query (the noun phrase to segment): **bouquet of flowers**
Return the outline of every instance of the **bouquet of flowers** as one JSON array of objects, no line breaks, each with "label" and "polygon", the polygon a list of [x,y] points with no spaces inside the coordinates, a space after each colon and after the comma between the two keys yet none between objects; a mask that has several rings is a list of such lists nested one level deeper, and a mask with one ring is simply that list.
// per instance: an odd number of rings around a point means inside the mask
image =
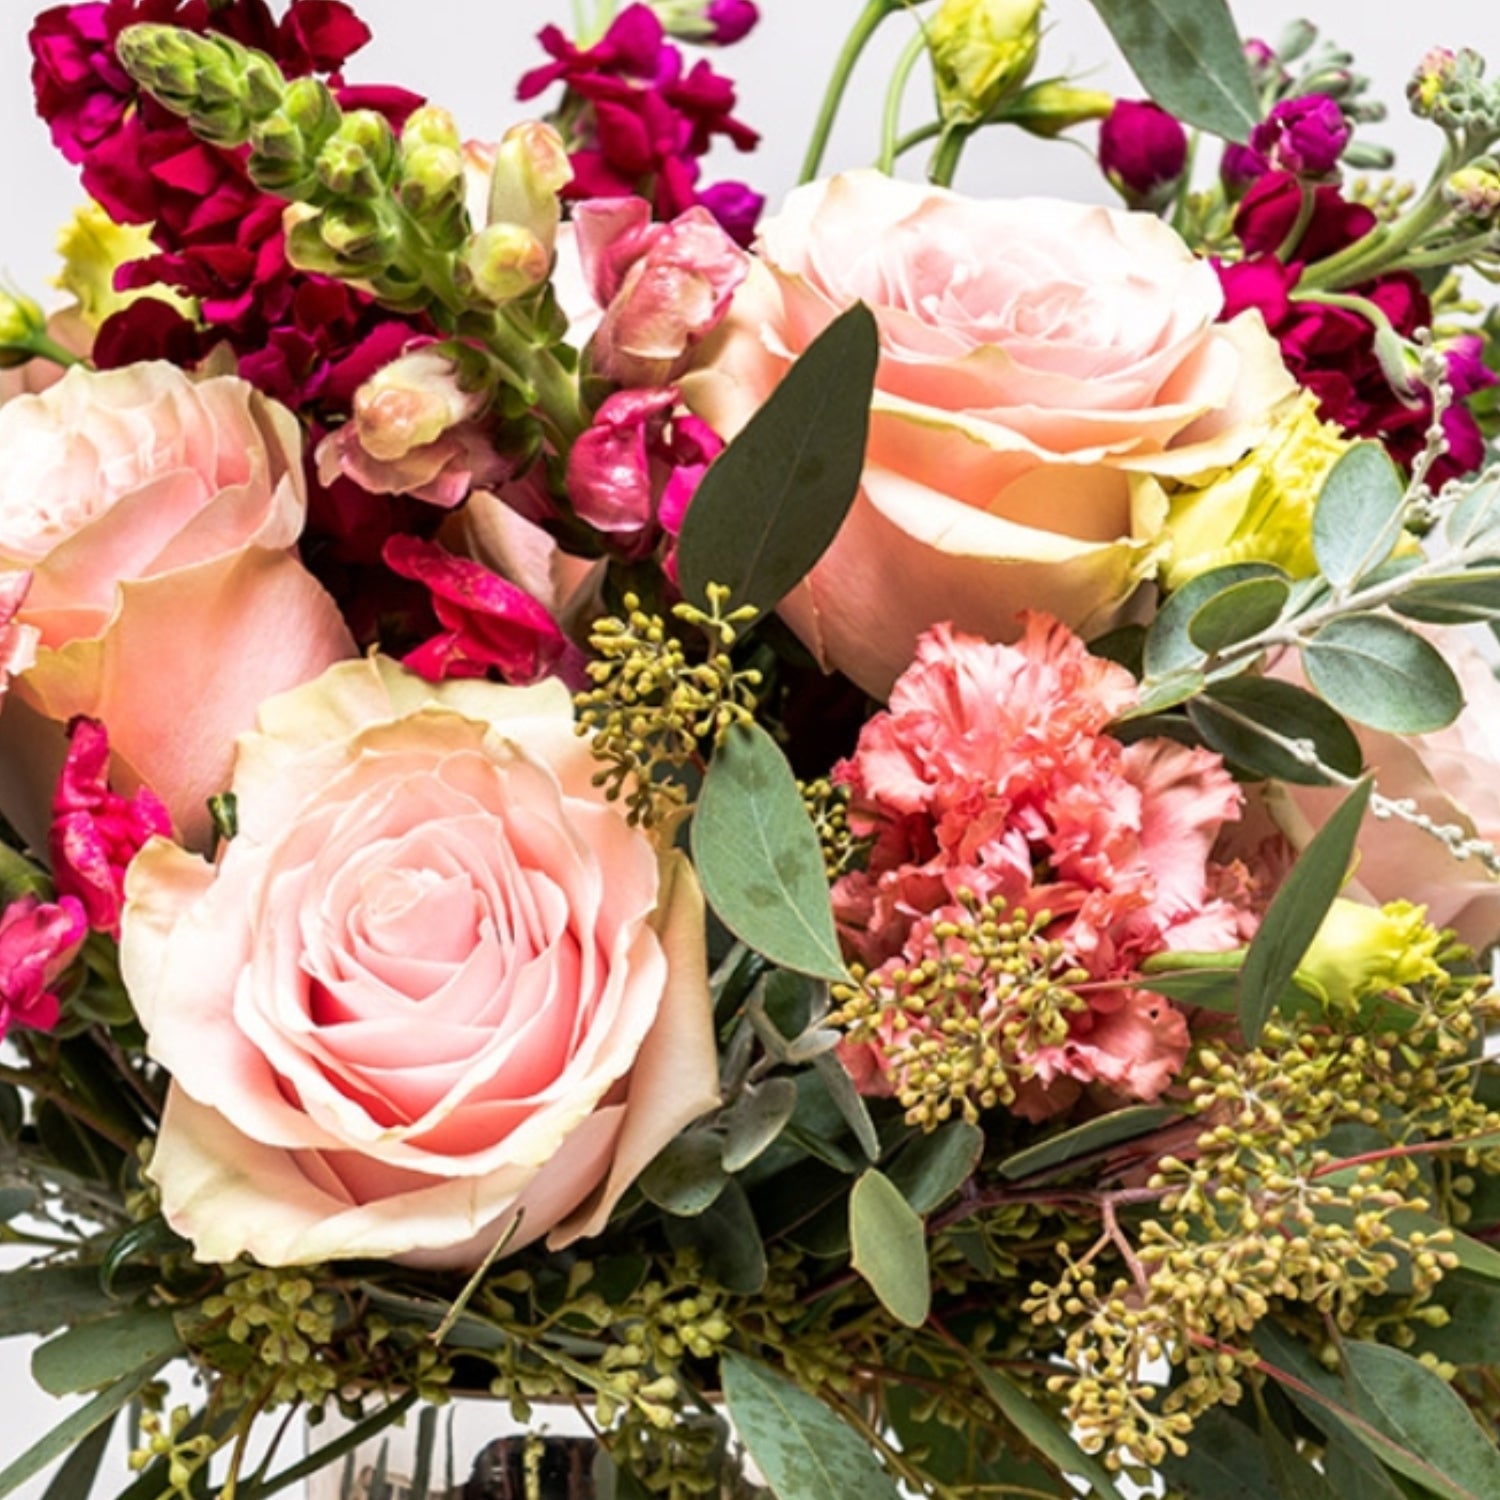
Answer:
[{"label": "bouquet of flowers", "polygon": [[[37,107],[91,200],[62,235],[64,307],[0,298],[0,1032],[0,1238],[20,1251],[0,1277],[0,1334],[37,1334],[35,1382],[78,1401],[55,1429],[2,1455],[1,1495],[65,1458],[49,1495],[264,1499],[412,1420],[420,1500],[442,1461],[442,1405],[466,1391],[528,1415],[567,1402],[598,1440],[570,1496],[989,1497],[1500,1497],[1500,1088],[1489,955],[1500,936],[1499,468],[1490,465],[1500,324],[1500,89],[1469,50],[1415,59],[1407,100],[1442,145],[1431,181],[1410,185],[1363,131],[1383,113],[1349,58],[1307,26],[1243,42],[1222,0],[1093,0],[1151,99],[1112,99],[1043,67],[1041,0],[868,0],[835,67],[801,182],[773,210],[739,181],[705,182],[711,145],[755,146],[717,55],[758,20],[750,0],[635,0],[546,29],[517,93],[539,112],[492,143],[468,143],[441,105],[345,74],[370,31],[343,0],[95,0],[43,10],[30,29]],[[969,140],[987,130],[1096,141],[1104,206],[966,195],[952,186]],[[906,30],[873,160],[822,176],[830,128],[875,32]],[[551,1495],[531,1439],[496,1495]],[[104,1462],[114,1427],[129,1429],[130,1473]]]}]

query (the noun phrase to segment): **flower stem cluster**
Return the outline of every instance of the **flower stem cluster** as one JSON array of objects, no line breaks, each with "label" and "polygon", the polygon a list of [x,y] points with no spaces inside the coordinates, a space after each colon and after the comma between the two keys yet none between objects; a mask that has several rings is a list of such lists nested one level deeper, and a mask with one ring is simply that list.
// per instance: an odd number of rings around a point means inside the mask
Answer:
[{"label": "flower stem cluster", "polygon": [[186,1498],[192,1493],[193,1482],[218,1447],[212,1435],[194,1430],[193,1416],[188,1406],[175,1407],[165,1418],[160,1412],[148,1409],[140,1415],[140,1440],[127,1456],[127,1463],[132,1471],[139,1472],[165,1459],[168,1493]]},{"label": "flower stem cluster", "polygon": [[741,626],[756,613],[746,606],[725,613],[729,590],[710,584],[708,611],[682,601],[673,607],[672,617],[708,638],[707,655],[689,645],[660,615],[646,612],[635,594],[624,596],[625,617],[608,616],[596,624],[589,642],[596,656],[587,669],[594,686],[577,695],[578,733],[591,736],[592,750],[604,766],[594,779],[612,799],[625,798],[631,823],[657,824],[669,820],[687,806],[687,791],[672,773],[705,762],[704,748],[718,742],[732,725],[753,723],[760,672],[736,667],[731,655]]},{"label": "flower stem cluster", "polygon": [[875,1046],[909,1123],[930,1131],[957,1112],[976,1123],[982,1111],[1013,1103],[1018,1085],[1033,1075],[1032,1059],[1043,1048],[1060,1045],[1068,1036],[1070,1015],[1086,1010],[1088,1004],[1071,988],[1089,979],[1087,972],[1069,967],[1062,944],[1044,938],[1052,914],[1011,912],[1002,898],[980,901],[972,892],[962,891],[957,914],[932,922],[928,955],[911,967],[887,966],[872,972],[853,965],[855,986],[834,986],[832,1024],[846,1029],[850,1043]]}]

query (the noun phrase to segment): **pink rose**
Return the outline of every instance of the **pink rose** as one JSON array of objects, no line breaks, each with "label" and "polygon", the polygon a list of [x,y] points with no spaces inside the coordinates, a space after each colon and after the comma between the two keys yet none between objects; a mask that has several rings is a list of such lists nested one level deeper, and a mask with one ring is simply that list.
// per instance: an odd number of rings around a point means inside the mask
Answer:
[{"label": "pink rose", "polygon": [[[1426,735],[1398,736],[1351,724],[1379,792],[1387,798],[1410,801],[1437,824],[1457,828],[1463,838],[1479,837],[1500,849],[1500,687],[1489,662],[1469,643],[1449,631],[1441,637],[1442,652],[1458,676],[1467,705],[1455,723]],[[1457,859],[1435,836],[1401,819],[1366,816],[1357,844],[1357,862],[1346,894],[1381,904],[1399,899],[1425,905],[1432,924],[1455,930],[1461,940],[1479,952],[1500,939],[1500,882],[1477,858]],[[1268,804],[1271,816],[1296,850],[1304,848],[1344,795],[1340,790],[1276,784]],[[1295,675],[1289,665],[1277,675]]]},{"label": "pink rose", "polygon": [[121,966],[156,1058],[174,1077],[151,1168],[168,1219],[208,1261],[248,1254],[269,1265],[365,1255],[447,1267],[476,1265],[504,1234],[517,1247],[545,1235],[553,1246],[599,1232],[626,1186],[684,1124],[716,1104],[717,1066],[706,977],[702,898],[685,859],[657,847],[593,786],[596,762],[575,734],[569,694],[556,680],[525,689],[465,680],[433,686],[377,657],[345,664],[263,706],[259,730],[242,738],[234,778],[240,829],[215,868],[162,840],[146,845],[128,875]]},{"label": "pink rose", "polygon": [[1021,607],[1041,608],[1086,634],[1108,627],[1155,562],[1154,525],[1133,508],[1131,475],[1194,473],[1219,467],[1246,452],[1293,386],[1258,316],[1217,324],[1223,300],[1216,276],[1170,229],[1151,216],[1048,200],[980,201],[871,172],[853,172],[796,190],[761,232],[756,264],[724,324],[698,351],[699,369],[680,381],[688,403],[727,439],[744,426],[797,356],[839,311],[862,299],[877,316],[882,347],[864,483],[842,531],[811,577],[781,605],[786,619],[823,662],[882,696],[908,661],[920,632],[940,619],[990,639],[1015,639]]},{"label": "pink rose", "polygon": [[144,783],[160,794],[182,836],[198,843],[210,836],[205,800],[226,784],[236,734],[250,727],[260,700],[309,679],[354,648],[332,601],[293,553],[306,510],[299,430],[292,416],[234,377],[194,381],[171,364],[149,363],[100,374],[76,366],[45,393],[17,397],[0,407],[0,570],[31,573],[31,585],[15,618],[40,634],[36,663],[15,680],[0,726],[0,806],[24,824],[46,806],[63,751],[61,725],[79,714],[105,723],[125,789]]}]

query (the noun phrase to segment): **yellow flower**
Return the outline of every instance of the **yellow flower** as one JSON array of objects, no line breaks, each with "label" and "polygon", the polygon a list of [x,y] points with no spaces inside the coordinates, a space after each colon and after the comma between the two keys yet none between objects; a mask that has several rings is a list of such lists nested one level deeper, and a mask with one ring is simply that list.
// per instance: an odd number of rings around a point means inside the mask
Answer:
[{"label": "yellow flower", "polygon": [[1160,580],[1170,590],[1215,567],[1251,561],[1276,564],[1293,577],[1307,577],[1318,571],[1312,544],[1312,516],[1320,492],[1335,463],[1352,445],[1334,424],[1321,421],[1316,414],[1316,396],[1306,391],[1279,418],[1264,441],[1237,463],[1196,485],[1181,484],[1169,492],[1153,477],[1137,480],[1137,512],[1162,514],[1161,535],[1167,547]]},{"label": "yellow flower", "polygon": [[1326,1004],[1343,1009],[1351,1008],[1362,999],[1388,990],[1413,988],[1429,980],[1441,979],[1446,973],[1437,956],[1447,945],[1442,933],[1426,920],[1426,907],[1398,900],[1377,908],[1341,898],[1335,900],[1298,969],[1298,980],[1320,991]]},{"label": "yellow flower", "polygon": [[156,246],[150,241],[149,226],[116,224],[99,205],[90,202],[76,211],[57,236],[56,248],[64,263],[53,283],[76,298],[79,313],[91,328],[97,329],[106,319],[143,295],[152,295],[190,313],[192,304],[161,287],[144,291],[115,291],[114,276],[121,265],[156,253]]},{"label": "yellow flower", "polygon": [[1036,60],[1040,35],[1041,0],[943,0],[926,31],[943,118],[973,121],[980,120],[1025,82]]}]

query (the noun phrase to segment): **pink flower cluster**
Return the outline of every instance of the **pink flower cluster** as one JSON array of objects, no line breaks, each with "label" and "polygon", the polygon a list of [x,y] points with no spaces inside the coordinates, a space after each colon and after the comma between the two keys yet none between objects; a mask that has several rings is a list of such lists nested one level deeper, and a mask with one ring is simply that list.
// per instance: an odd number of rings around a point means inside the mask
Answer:
[{"label": "pink flower cluster", "polygon": [[574,177],[564,196],[579,200],[639,193],[651,200],[657,218],[672,219],[697,203],[705,206],[739,243],[748,244],[764,202],[763,197],[734,180],[699,188],[700,162],[717,136],[724,136],[742,151],[755,147],[759,134],[734,117],[735,91],[732,82],[701,60],[685,71],[681,50],[667,41],[661,20],[644,4],[627,5],[596,45],[580,49],[559,27],[549,26],[539,34],[542,46],[554,60],[524,75],[517,96],[528,101],[560,81],[580,108],[563,106],[559,116],[567,121]]},{"label": "pink flower cluster", "polygon": [[1032,613],[1016,645],[993,644],[940,624],[920,638],[915,661],[893,688],[889,708],[866,723],[854,754],[834,774],[851,792],[850,828],[873,839],[867,868],[842,877],[832,892],[835,912],[849,955],[873,970],[910,968],[932,954],[934,923],[952,915],[963,891],[1031,918],[1050,912],[1047,938],[1061,942],[1069,962],[1104,984],[1088,992],[1088,1009],[1073,1016],[1068,1040],[1026,1059],[1035,1074],[1016,1107],[1037,1118],[1067,1106],[1085,1085],[1098,1084],[1118,1095],[1149,1100],[1163,1093],[1183,1060],[1189,1038],[1184,1018],[1170,1003],[1130,984],[1144,958],[1166,950],[1223,951],[1242,942],[1253,920],[1225,891],[1234,882],[1210,857],[1222,826],[1238,815],[1242,795],[1216,754],[1163,739],[1123,744],[1105,726],[1135,701],[1135,682],[1126,670],[1089,654],[1080,639],[1050,617]]}]

